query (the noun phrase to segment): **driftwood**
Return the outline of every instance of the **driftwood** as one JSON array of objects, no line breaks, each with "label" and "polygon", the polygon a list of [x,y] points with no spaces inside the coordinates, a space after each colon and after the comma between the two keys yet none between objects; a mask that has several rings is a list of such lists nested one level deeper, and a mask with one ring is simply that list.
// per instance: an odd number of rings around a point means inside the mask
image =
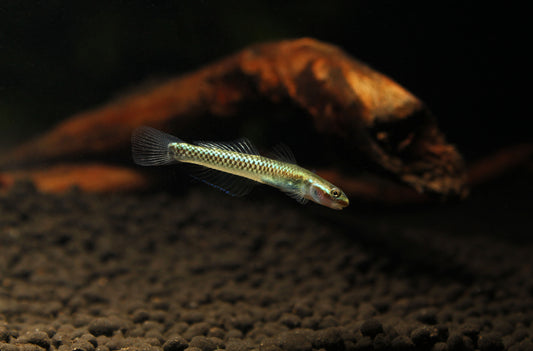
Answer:
[{"label": "driftwood", "polygon": [[68,164],[60,164],[36,169],[12,171],[4,174],[0,173],[0,188],[8,189],[20,180],[31,180],[40,191],[53,193],[68,191],[73,187],[77,187],[85,191],[94,192],[114,192],[129,191],[144,188],[148,186],[149,178],[131,168],[95,163],[85,163],[80,165]]},{"label": "driftwood", "polygon": [[[301,143],[316,144],[336,140],[336,147],[326,152],[335,152],[335,164],[328,165],[320,173],[344,187],[350,195],[379,199],[384,194],[394,193],[398,189],[396,200],[412,197],[420,199],[414,192],[390,183],[375,182],[361,176],[353,166],[363,158],[375,165],[382,173],[419,191],[446,196],[464,196],[467,191],[467,176],[462,158],[454,146],[448,144],[437,126],[435,118],[421,101],[391,79],[349,56],[337,47],[311,39],[300,39],[255,45],[192,73],[176,78],[145,91],[120,99],[102,107],[75,115],[41,136],[2,154],[0,158],[0,183],[6,187],[20,177],[30,177],[44,190],[55,191],[76,184],[85,190],[104,191],[112,189],[133,189],[147,185],[149,181],[139,169],[130,164],[128,153],[131,131],[141,125],[149,125],[181,136],[181,131],[197,124],[218,120],[230,123],[234,117],[254,105],[267,103],[272,106],[288,102],[306,115],[304,130],[312,130],[320,140],[311,140],[297,129],[292,132]],[[63,179],[54,186],[51,179],[55,176]],[[122,159],[122,165],[112,164],[116,159]],[[96,169],[99,180],[85,178],[94,178]],[[69,171],[57,173],[57,168]]]}]

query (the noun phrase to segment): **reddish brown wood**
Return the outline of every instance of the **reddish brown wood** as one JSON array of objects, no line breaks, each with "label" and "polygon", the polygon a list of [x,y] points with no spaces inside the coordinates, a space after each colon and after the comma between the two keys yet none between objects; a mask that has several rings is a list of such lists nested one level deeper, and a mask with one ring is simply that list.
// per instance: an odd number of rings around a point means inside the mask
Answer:
[{"label": "reddish brown wood", "polygon": [[[89,157],[107,161],[109,154],[120,153],[123,160],[129,160],[128,151],[131,132],[135,127],[145,124],[178,133],[184,127],[198,122],[198,116],[231,118],[245,106],[260,100],[275,104],[281,101],[291,101],[309,115],[308,123],[325,139],[332,136],[342,141],[342,147],[335,151],[342,165],[350,166],[363,155],[393,176],[420,191],[427,191],[442,195],[465,195],[466,173],[461,156],[453,146],[447,143],[434,118],[421,101],[391,79],[349,56],[337,47],[311,39],[288,40],[252,46],[192,73],[174,79],[148,90],[117,100],[99,108],[72,116],[48,132],[0,156],[0,168],[7,169],[36,168],[38,164],[63,163],[71,159],[83,160]],[[296,131],[294,137],[304,143],[311,141]],[[344,176],[358,179],[359,175],[355,173]]]},{"label": "reddish brown wood", "polygon": [[40,191],[56,193],[66,191],[75,186],[85,191],[92,192],[121,192],[141,189],[146,188],[149,184],[148,178],[142,173],[130,168],[94,163],[88,163],[84,164],[60,164],[46,168],[12,171],[0,174],[0,190],[8,190],[16,181],[31,180]]},{"label": "reddish brown wood", "polygon": [[533,159],[533,144],[525,143],[507,147],[500,150],[493,154],[475,162],[469,167],[468,178],[468,183],[472,186],[485,183],[498,177],[505,173],[517,168],[522,165],[525,165]]}]

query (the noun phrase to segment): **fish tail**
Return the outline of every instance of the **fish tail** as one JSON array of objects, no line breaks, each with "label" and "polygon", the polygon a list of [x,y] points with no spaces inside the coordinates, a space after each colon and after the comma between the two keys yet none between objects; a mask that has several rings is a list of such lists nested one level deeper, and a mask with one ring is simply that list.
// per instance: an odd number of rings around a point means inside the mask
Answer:
[{"label": "fish tail", "polygon": [[163,165],[177,162],[173,156],[172,152],[169,148],[169,144],[174,143],[184,143],[181,139],[153,128],[144,126],[138,128],[133,132],[131,140],[132,146],[132,158],[136,164],[144,166],[152,166]]}]

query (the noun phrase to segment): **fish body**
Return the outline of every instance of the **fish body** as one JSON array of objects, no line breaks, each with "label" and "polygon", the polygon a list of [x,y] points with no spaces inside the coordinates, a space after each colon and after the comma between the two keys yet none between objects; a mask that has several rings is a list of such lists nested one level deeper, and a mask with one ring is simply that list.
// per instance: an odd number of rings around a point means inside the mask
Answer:
[{"label": "fish body", "polygon": [[305,203],[309,200],[334,209],[342,209],[348,205],[349,201],[345,194],[340,189],[314,173],[296,164],[292,155],[287,149],[279,149],[277,159],[261,156],[250,142],[244,139],[229,143],[205,142],[187,143],[178,138],[149,127],[141,127],[132,134],[132,153],[134,161],[139,165],[150,166],[177,163],[186,163],[202,166],[202,170],[195,177],[232,195],[244,195],[250,190],[254,183],[266,184],[280,189],[301,203]]}]

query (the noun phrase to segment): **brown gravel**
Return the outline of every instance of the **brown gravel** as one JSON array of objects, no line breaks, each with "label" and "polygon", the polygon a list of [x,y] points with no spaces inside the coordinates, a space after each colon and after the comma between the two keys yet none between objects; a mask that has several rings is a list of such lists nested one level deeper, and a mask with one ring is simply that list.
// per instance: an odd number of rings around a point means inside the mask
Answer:
[{"label": "brown gravel", "polygon": [[301,206],[273,191],[260,190],[243,199],[227,197],[208,188],[196,187],[189,194],[87,195],[74,190],[62,196],[38,194],[30,184],[22,183],[0,198],[0,351],[29,350],[66,350],[89,351],[127,350],[204,351],[223,349],[236,351],[253,350],[533,350],[533,274],[530,210],[510,202],[497,202],[507,191],[496,191],[459,205],[436,205],[431,208],[368,208],[355,204],[340,213],[313,205]]}]

